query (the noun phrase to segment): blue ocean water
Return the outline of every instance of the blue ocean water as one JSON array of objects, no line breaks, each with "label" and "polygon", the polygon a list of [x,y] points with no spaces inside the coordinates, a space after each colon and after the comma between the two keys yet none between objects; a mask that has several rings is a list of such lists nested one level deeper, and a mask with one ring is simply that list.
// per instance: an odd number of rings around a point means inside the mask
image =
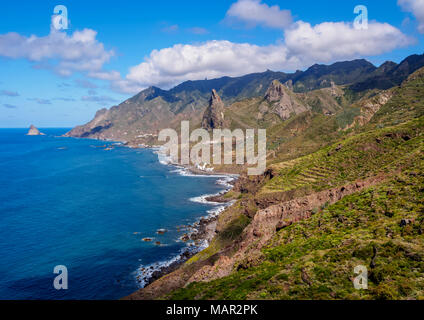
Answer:
[{"label": "blue ocean water", "polygon": [[[47,136],[25,136],[25,129],[0,129],[0,299],[118,299],[131,293],[139,288],[135,273],[140,267],[172,259],[187,245],[177,239],[182,235],[177,226],[194,222],[211,210],[211,205],[193,202],[190,198],[218,192],[224,188],[216,183],[217,177],[180,176],[173,167],[160,164],[157,155],[150,150],[116,147],[108,151],[100,146],[113,144],[99,141],[58,137],[68,129],[43,129]],[[68,270],[68,290],[56,290],[53,286],[54,275],[53,270],[56,265],[65,265]],[[155,232],[161,228],[169,230],[163,236]],[[155,237],[153,242],[142,242],[143,237]],[[156,246],[154,241],[160,241],[162,245]]]}]

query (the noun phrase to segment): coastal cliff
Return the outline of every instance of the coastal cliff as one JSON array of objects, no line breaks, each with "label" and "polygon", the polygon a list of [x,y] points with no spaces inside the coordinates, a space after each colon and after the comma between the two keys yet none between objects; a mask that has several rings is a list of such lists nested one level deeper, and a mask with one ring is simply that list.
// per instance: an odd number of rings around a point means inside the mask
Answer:
[{"label": "coastal cliff", "polygon": [[[340,136],[327,145],[307,154],[280,161],[278,154],[264,175],[255,177],[242,176],[225,198],[237,201],[218,217],[215,236],[208,247],[171,273],[126,298],[131,299],[354,299],[418,299],[424,295],[421,279],[424,257],[424,223],[422,195],[424,188],[424,118],[423,91],[415,89],[424,86],[424,68],[411,75],[399,88],[393,88],[389,96],[383,91],[379,97],[369,97],[356,106],[358,114],[364,114],[359,123],[358,116],[351,118],[357,124],[348,130],[336,130]],[[358,291],[352,285],[356,265],[367,265],[369,274],[368,291]]]}]

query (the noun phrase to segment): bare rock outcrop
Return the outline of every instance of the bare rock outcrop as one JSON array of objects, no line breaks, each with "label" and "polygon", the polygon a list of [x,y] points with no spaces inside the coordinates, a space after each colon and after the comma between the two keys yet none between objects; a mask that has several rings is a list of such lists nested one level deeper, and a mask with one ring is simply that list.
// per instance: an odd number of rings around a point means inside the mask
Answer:
[{"label": "bare rock outcrop", "polygon": [[40,132],[34,125],[31,125],[29,130],[27,134],[29,136],[34,136],[45,135],[45,134]]},{"label": "bare rock outcrop", "polygon": [[372,118],[380,109],[383,106],[393,97],[393,91],[389,90],[388,91],[384,91],[372,98],[364,101],[360,103],[360,115],[355,118],[352,124],[347,126],[345,130],[349,129],[357,125],[363,126],[369,122]]},{"label": "bare rock outcrop", "polygon": [[211,97],[209,101],[209,105],[205,111],[203,116],[202,123],[202,128],[208,130],[223,128],[224,126],[224,110],[225,106],[222,100],[214,88],[213,88]]},{"label": "bare rock outcrop", "polygon": [[289,118],[294,114],[299,114],[308,111],[308,107],[302,104],[294,97],[294,93],[289,91],[291,90],[278,81],[279,80],[274,80],[271,84],[266,93],[265,98],[266,102],[272,105],[271,110],[276,114],[283,120],[287,120]]}]

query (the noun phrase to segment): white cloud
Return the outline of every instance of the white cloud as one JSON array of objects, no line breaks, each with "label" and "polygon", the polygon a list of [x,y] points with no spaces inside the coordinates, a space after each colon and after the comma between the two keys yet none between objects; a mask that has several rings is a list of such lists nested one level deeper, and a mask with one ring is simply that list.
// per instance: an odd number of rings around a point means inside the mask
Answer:
[{"label": "white cloud", "polygon": [[406,11],[412,12],[418,21],[419,25],[418,24],[418,29],[420,33],[424,33],[424,0],[398,0],[398,5],[399,5]]},{"label": "white cloud", "polygon": [[89,81],[85,79],[77,79],[73,81],[80,87],[88,89],[94,89],[98,88],[98,86],[90,81]]},{"label": "white cloud", "polygon": [[94,78],[96,79],[113,81],[115,80],[119,80],[121,77],[120,73],[116,71],[98,71],[94,72],[89,72],[88,75],[90,78]]},{"label": "white cloud", "polygon": [[[74,71],[87,72],[96,72],[100,71],[105,63],[114,55],[114,51],[106,51],[103,44],[96,40],[97,32],[90,29],[85,29],[81,31],[76,31],[70,36],[51,27],[49,35],[42,37],[38,37],[34,35],[26,37],[14,32],[4,34],[0,35],[0,56],[11,58],[23,58],[38,63],[37,67],[46,68],[52,68],[58,73],[65,76],[71,75]],[[51,64],[51,61],[55,61],[55,64]]]},{"label": "white cloud", "polygon": [[214,78],[224,76],[237,76],[253,72],[264,71],[269,68],[277,70],[286,67],[292,67],[296,66],[297,58],[293,57],[291,61],[287,60],[287,51],[285,47],[281,45],[258,46],[246,43],[234,43],[227,41],[219,41],[215,40],[195,45],[186,45],[178,44],[172,47],[159,50],[155,50],[140,64],[131,68],[125,80],[122,81],[117,85],[124,89],[129,85],[135,85],[139,87],[145,87],[150,85],[154,85],[164,87],[169,87],[185,80],[195,80],[207,78]]},{"label": "white cloud", "polygon": [[368,24],[368,29],[362,30],[355,29],[351,23],[339,22],[326,22],[313,26],[310,24],[302,21],[298,21],[291,27],[285,31],[285,42],[290,56],[297,56],[305,65],[318,62],[332,62],[342,59],[350,59],[358,57],[371,56],[378,55],[411,44],[414,40],[404,34],[399,30],[389,24],[373,22]]},{"label": "white cloud", "polygon": [[290,10],[281,10],[279,6],[275,5],[273,6],[269,6],[266,4],[261,2],[261,0],[238,0],[236,3],[232,4],[230,8],[227,12],[227,17],[236,19],[247,23],[247,24],[252,26],[261,25],[272,28],[283,29],[287,27],[292,23],[292,18]]},{"label": "white cloud", "polygon": [[36,103],[44,105],[50,105],[51,103],[52,102],[48,99],[36,98],[28,98],[27,100],[36,102]]},{"label": "white cloud", "polygon": [[14,109],[19,108],[15,105],[7,104],[3,104],[4,107],[10,109]]},{"label": "white cloud", "polygon": [[132,81],[125,79],[117,79],[119,80],[112,81],[111,84],[111,88],[115,91],[120,93],[129,94],[134,94],[139,92],[149,86],[153,85],[155,84],[148,84],[141,85],[137,83],[139,82]]},{"label": "white cloud", "polygon": [[68,102],[72,102],[77,101],[73,98],[61,97],[56,97],[58,98],[54,98],[51,100],[63,101]]},{"label": "white cloud", "polygon": [[[135,93],[151,85],[168,88],[187,80],[197,80],[227,76],[238,76],[256,72],[262,72],[268,69],[290,71],[307,67],[314,63],[327,63],[382,54],[410,44],[412,40],[396,28],[386,23],[370,22],[367,30],[356,30],[349,22],[325,22],[315,25],[300,21],[293,23],[290,11],[282,10],[277,6],[269,6],[258,0],[239,0],[227,11],[227,16],[255,25],[261,25],[284,30],[284,39],[272,45],[262,46],[246,43],[235,43],[223,40],[215,40],[194,44],[177,44],[171,47],[153,51],[139,64],[131,68],[123,79],[118,71],[105,71],[103,67],[115,53],[104,49],[104,45],[96,39],[97,31],[86,29],[69,34],[52,29],[49,35],[44,37],[31,36],[26,37],[14,32],[0,35],[0,56],[12,58],[25,58],[38,64],[34,67],[45,68],[52,68],[61,75],[69,75],[75,72],[81,72],[89,78],[109,81],[114,90],[126,93]],[[104,96],[95,98],[88,96],[83,99],[90,102],[97,98],[99,103],[107,101]],[[424,1],[399,0],[400,5],[423,3]],[[193,28],[192,32],[203,32],[205,30]]]},{"label": "white cloud", "polygon": [[261,46],[245,43],[234,43],[227,41],[209,41],[201,44],[187,45],[179,44],[172,47],[154,51],[140,64],[131,68],[126,78],[112,83],[115,89],[128,93],[135,93],[148,86],[152,85],[167,88],[187,80],[200,80],[206,78],[215,78],[225,76],[238,76],[255,72],[262,72],[267,69],[288,71],[308,67],[314,63],[329,63],[341,60],[346,60],[381,54],[411,44],[413,40],[394,27],[386,23],[370,22],[367,30],[356,30],[351,23],[339,22],[326,22],[313,26],[308,23],[300,21],[285,30],[285,42],[275,45]]}]

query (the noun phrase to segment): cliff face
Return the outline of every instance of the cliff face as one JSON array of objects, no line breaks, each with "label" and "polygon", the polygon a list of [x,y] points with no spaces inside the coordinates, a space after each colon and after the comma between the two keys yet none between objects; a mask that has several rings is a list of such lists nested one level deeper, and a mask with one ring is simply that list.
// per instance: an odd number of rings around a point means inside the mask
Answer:
[{"label": "cliff face", "polygon": [[224,126],[224,109],[225,107],[223,102],[218,94],[213,88],[211,97],[209,101],[209,105],[205,111],[203,116],[202,123],[202,128],[209,130],[223,128]]},{"label": "cliff face", "polygon": [[375,89],[386,90],[399,85],[408,78],[408,76],[424,66],[424,55],[411,55],[398,64],[390,61],[383,64],[371,73],[362,81],[356,81],[349,87],[352,91],[359,92],[371,89]]},{"label": "cliff face", "polygon": [[296,115],[304,112],[308,110],[309,108],[301,103],[299,100],[294,97],[294,93],[292,92],[286,87],[277,80],[274,80],[269,87],[267,91],[265,96],[265,100],[271,105],[271,110],[276,114],[283,120],[286,120],[292,116],[290,115]]},{"label": "cliff face", "polygon": [[45,135],[45,134],[40,132],[34,125],[31,125],[29,130],[27,134],[28,136],[32,136]]},{"label": "cliff face", "polygon": [[112,121],[108,120],[109,111],[105,108],[98,111],[97,112],[93,120],[83,126],[78,126],[74,128],[64,136],[79,137],[83,138],[88,137],[97,138],[101,139],[102,137],[101,133],[106,130],[111,126],[111,122]]},{"label": "cliff face", "polygon": [[257,212],[254,216],[250,224],[246,227],[238,244],[237,252],[231,255],[223,255],[212,265],[206,265],[201,268],[191,276],[187,283],[209,281],[221,278],[230,275],[239,264],[241,269],[256,263],[260,260],[261,252],[262,248],[267,244],[278,231],[298,222],[311,218],[315,208],[319,208],[325,204],[333,204],[341,200],[346,196],[362,190],[367,187],[375,185],[383,180],[382,176],[373,178],[348,184],[342,187],[327,190],[273,205]]}]

